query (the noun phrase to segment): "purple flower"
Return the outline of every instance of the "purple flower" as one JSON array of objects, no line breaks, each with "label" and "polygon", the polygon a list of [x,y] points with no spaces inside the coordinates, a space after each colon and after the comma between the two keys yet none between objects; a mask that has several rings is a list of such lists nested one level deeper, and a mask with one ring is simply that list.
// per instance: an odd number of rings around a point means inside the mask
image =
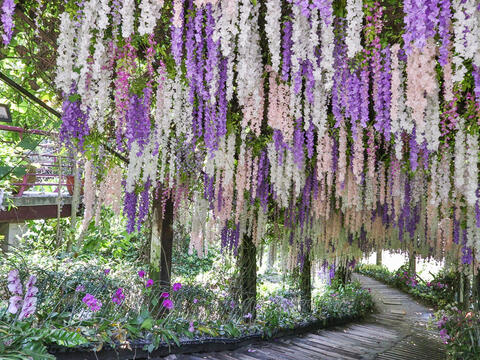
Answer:
[{"label": "purple flower", "polygon": [[81,110],[79,100],[69,101],[74,96],[76,95],[74,88],[70,94],[70,98],[67,97],[63,103],[62,110],[63,111],[62,118],[62,124],[59,133],[60,140],[67,145],[71,145],[74,139],[78,140],[78,149],[82,150],[85,138],[90,132],[90,130],[87,121],[88,115]]},{"label": "purple flower", "polygon": [[104,270],[104,274],[107,275],[110,273],[111,269],[108,269],[108,268]]},{"label": "purple flower", "polygon": [[141,278],[143,278],[145,275],[145,271],[141,270],[138,272],[138,276]]},{"label": "purple flower", "polygon": [[168,310],[172,310],[174,306],[172,300],[171,300],[167,298],[163,301],[162,306],[168,309]]},{"label": "purple flower", "polygon": [[198,301],[198,299],[196,298],[195,299],[194,297],[193,302],[195,305]]},{"label": "purple flower", "polygon": [[192,333],[195,331],[193,323],[193,322],[192,320],[189,324],[189,326],[188,331]]},{"label": "purple flower", "polygon": [[174,283],[172,287],[172,290],[176,292],[177,291],[181,289],[182,285],[181,283]]},{"label": "purple flower", "polygon": [[125,295],[123,294],[123,290],[122,288],[118,288],[115,293],[112,297],[112,302],[113,302],[118,305],[121,305],[124,299],[125,299]]},{"label": "purple flower", "polygon": [[171,295],[167,292],[162,292],[161,295],[162,298],[167,298]]},{"label": "purple flower", "polygon": [[13,296],[9,299],[9,303],[8,312],[9,312],[13,314],[16,314],[21,307],[23,302],[22,297],[18,296]]},{"label": "purple flower", "polygon": [[3,44],[7,46],[10,42],[12,37],[14,24],[12,19],[15,8],[14,0],[4,0],[2,6],[2,10],[3,12],[1,16],[1,21],[3,25],[3,29],[4,33],[2,35]]},{"label": "purple flower", "polygon": [[10,271],[7,278],[9,291],[14,295],[23,295],[23,291],[22,286],[19,275],[19,271],[16,269]]},{"label": "purple flower", "polygon": [[100,310],[102,306],[102,303],[92,295],[88,293],[87,293],[82,300],[89,308],[91,311],[95,312]]},{"label": "purple flower", "polygon": [[253,316],[250,312],[245,315],[244,316],[245,319],[251,319]]},{"label": "purple flower", "polygon": [[77,292],[81,292],[85,291],[85,286],[81,284],[77,286],[75,290]]},{"label": "purple flower", "polygon": [[152,286],[154,282],[152,279],[148,279],[146,284],[146,288],[148,288]]}]

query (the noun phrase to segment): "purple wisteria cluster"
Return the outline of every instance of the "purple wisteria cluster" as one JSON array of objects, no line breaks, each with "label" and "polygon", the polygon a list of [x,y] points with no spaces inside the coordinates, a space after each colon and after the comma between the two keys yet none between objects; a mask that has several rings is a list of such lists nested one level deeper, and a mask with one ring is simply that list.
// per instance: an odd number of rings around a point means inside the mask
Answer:
[{"label": "purple wisteria cluster", "polygon": [[2,6],[2,10],[1,19],[3,29],[2,40],[4,45],[8,45],[10,43],[13,33],[13,26],[14,28],[13,20],[13,16],[15,9],[15,4],[14,0],[3,0]]},{"label": "purple wisteria cluster", "polygon": [[78,141],[77,144],[78,149],[83,150],[85,139],[89,135],[90,131],[87,121],[88,117],[88,114],[81,110],[81,103],[78,99],[68,98],[64,100],[62,108],[62,124],[59,133],[60,140],[67,145],[72,146],[74,141]]}]

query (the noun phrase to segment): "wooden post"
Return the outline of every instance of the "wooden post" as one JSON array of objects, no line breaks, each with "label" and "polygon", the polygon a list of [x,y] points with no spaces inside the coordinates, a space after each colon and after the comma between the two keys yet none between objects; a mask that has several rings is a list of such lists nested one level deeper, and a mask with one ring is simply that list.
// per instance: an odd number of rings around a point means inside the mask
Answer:
[{"label": "wooden post", "polygon": [[252,315],[251,319],[255,319],[256,315],[256,276],[257,278],[256,269],[256,249],[251,236],[244,235],[239,250],[239,272],[241,288],[241,309],[243,314],[246,315],[250,313]]},{"label": "wooden post", "polygon": [[410,274],[415,274],[416,272],[416,252],[414,251],[409,253],[409,262],[408,269]]},{"label": "wooden post", "polygon": [[301,311],[304,313],[311,313],[311,293],[312,289],[311,278],[311,265],[310,256],[307,254],[304,261],[303,267],[301,271],[300,278],[300,294],[301,300],[300,298]]},{"label": "wooden post", "polygon": [[382,264],[382,249],[378,249],[376,252],[376,264],[377,266],[381,266]]},{"label": "wooden post", "polygon": [[164,210],[162,204],[162,191],[160,189],[158,198],[153,200],[153,210],[152,231],[150,249],[150,265],[152,270],[151,277],[154,281],[154,283],[165,289],[169,289],[171,281],[172,250],[173,240],[173,212],[174,206],[173,202],[169,197],[166,201]]}]

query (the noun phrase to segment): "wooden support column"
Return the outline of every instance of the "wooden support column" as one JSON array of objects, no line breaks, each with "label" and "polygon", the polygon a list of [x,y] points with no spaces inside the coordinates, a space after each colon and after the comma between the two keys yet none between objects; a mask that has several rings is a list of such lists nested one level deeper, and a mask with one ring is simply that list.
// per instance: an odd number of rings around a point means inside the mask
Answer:
[{"label": "wooden support column", "polygon": [[304,313],[311,313],[311,293],[312,289],[311,278],[311,266],[310,255],[306,255],[303,266],[300,276],[300,294],[301,300],[300,298],[301,311]]},{"label": "wooden support column", "polygon": [[153,212],[152,231],[150,249],[150,265],[152,270],[151,277],[154,281],[154,283],[169,290],[171,281],[172,250],[173,244],[173,212],[174,206],[173,201],[169,198],[166,200],[165,207],[162,206],[161,190],[160,188],[158,199],[154,199],[153,204]]},{"label": "wooden support column", "polygon": [[253,320],[256,316],[256,280],[257,276],[256,271],[256,248],[251,236],[244,235],[239,250],[239,272],[241,288],[241,310],[244,315],[250,313]]},{"label": "wooden support column", "polygon": [[377,266],[381,266],[382,264],[382,249],[378,249],[376,252],[376,264]]},{"label": "wooden support column", "polygon": [[416,273],[416,252],[414,251],[409,253],[408,268],[410,274],[412,274]]}]

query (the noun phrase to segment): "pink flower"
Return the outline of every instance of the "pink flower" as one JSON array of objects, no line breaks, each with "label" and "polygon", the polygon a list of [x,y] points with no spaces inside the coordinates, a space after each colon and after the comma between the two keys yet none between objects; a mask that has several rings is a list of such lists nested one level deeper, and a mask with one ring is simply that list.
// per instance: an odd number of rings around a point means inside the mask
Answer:
[{"label": "pink flower", "polygon": [[161,295],[162,298],[168,298],[169,297],[169,293],[167,292],[162,292]]},{"label": "pink flower", "polygon": [[152,286],[154,282],[152,279],[148,279],[146,284],[146,288],[148,288]]},{"label": "pink flower", "polygon": [[138,276],[141,278],[143,278],[145,275],[145,271],[143,270],[141,270],[138,272]]},{"label": "pink flower", "polygon": [[163,302],[163,307],[167,308],[169,310],[173,309],[174,306],[172,301],[169,299],[165,299]]},{"label": "pink flower", "polygon": [[188,331],[192,333],[195,331],[193,324],[193,322],[192,320],[189,324],[189,326]]},{"label": "pink flower", "polygon": [[177,291],[181,289],[182,285],[181,283],[174,283],[172,287],[172,290],[176,292]]}]

